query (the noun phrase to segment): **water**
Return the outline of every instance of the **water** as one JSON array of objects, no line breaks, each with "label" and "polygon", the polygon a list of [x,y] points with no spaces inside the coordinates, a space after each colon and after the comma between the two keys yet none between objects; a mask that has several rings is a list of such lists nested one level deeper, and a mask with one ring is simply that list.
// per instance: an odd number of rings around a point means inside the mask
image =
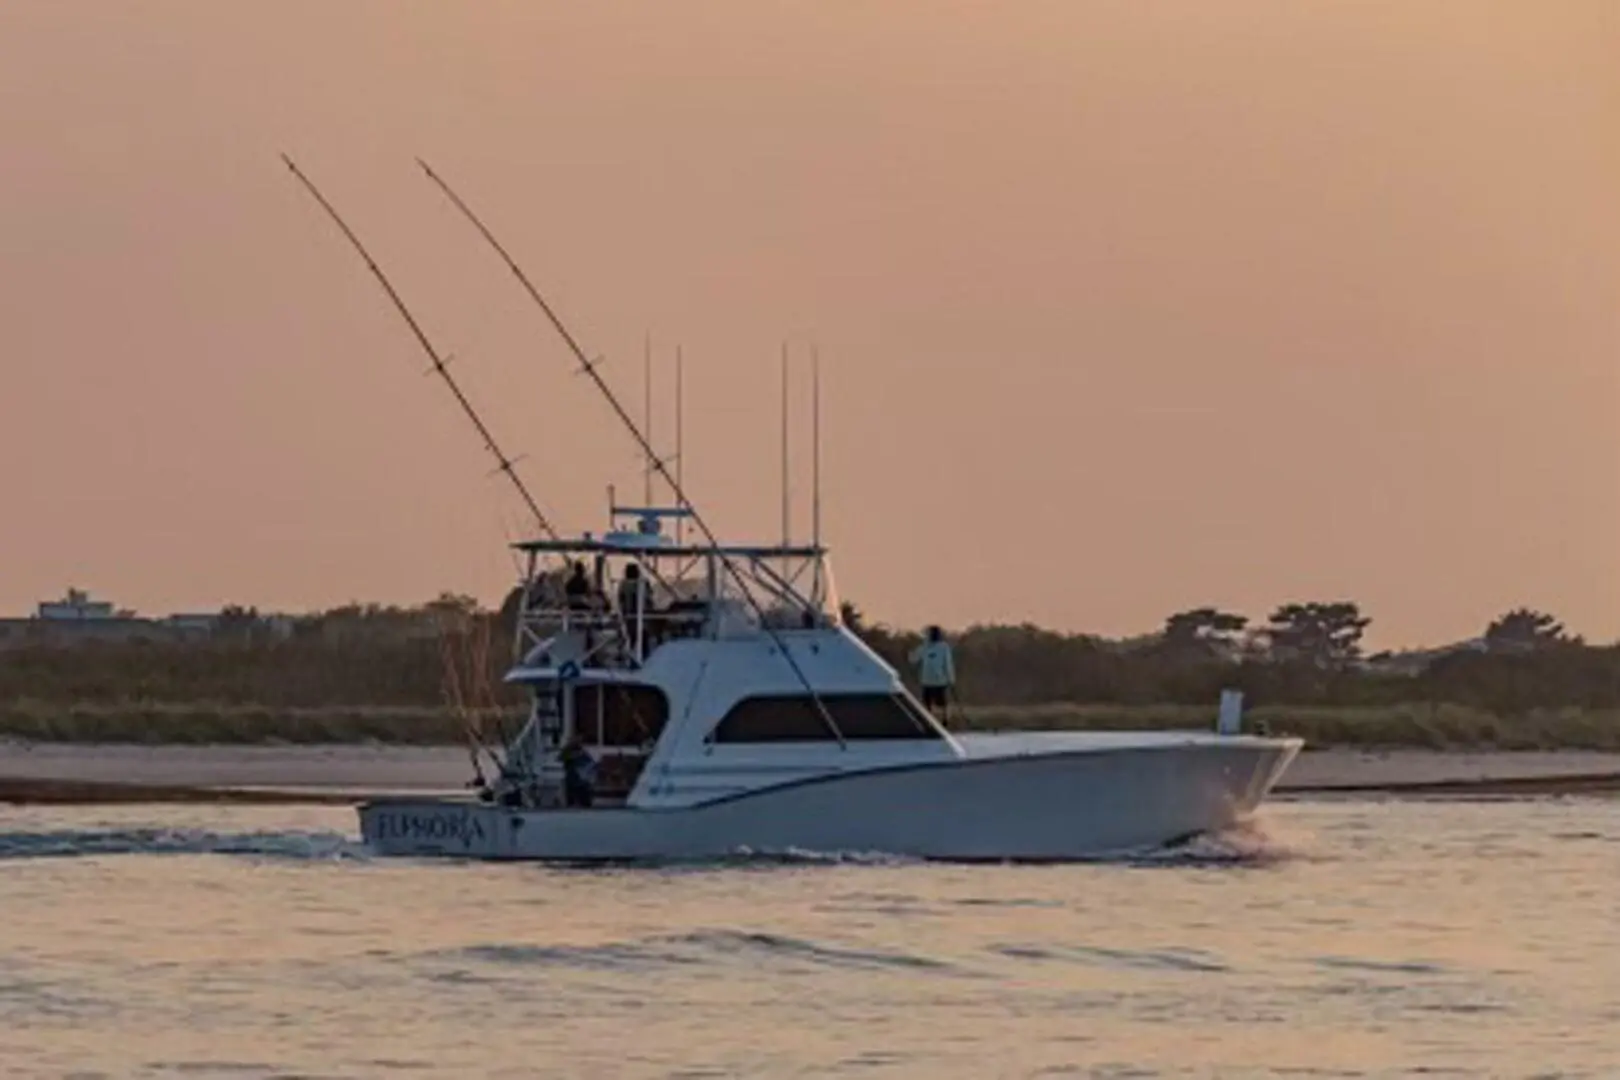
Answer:
[{"label": "water", "polygon": [[1153,1077],[1614,1076],[1620,1068],[1619,800],[1488,803],[1300,802],[1271,805],[1254,828],[1186,851],[1122,864],[1055,867],[934,866],[855,858],[605,871],[369,860],[355,845],[351,814],[333,809],[137,808],[0,812],[0,1077],[720,1077]]}]

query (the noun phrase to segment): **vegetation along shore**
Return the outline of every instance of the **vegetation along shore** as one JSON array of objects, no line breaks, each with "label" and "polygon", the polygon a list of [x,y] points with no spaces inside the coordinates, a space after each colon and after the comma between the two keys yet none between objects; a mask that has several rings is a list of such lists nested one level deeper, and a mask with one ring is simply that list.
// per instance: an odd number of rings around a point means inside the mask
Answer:
[{"label": "vegetation along shore", "polygon": [[[1206,608],[1173,614],[1158,632],[1123,641],[1025,626],[976,626],[951,635],[962,682],[949,722],[959,730],[1209,727],[1221,688],[1243,689],[1251,726],[1304,737],[1312,746],[1405,746],[1435,748],[1620,750],[1620,646],[1587,644],[1545,614],[1516,610],[1492,622],[1477,639],[1431,650],[1365,656],[1360,643],[1370,621],[1353,603],[1285,604],[1257,627],[1240,615]],[[499,681],[509,655],[510,603],[488,612],[466,597],[446,596],[418,608],[348,607],[299,618],[288,632],[267,633],[252,610],[227,609],[207,638],[179,641],[13,641],[0,654],[0,737],[49,742],[188,743],[388,743],[430,745],[462,742],[469,725],[491,732],[516,720],[523,698]],[[917,634],[868,622],[846,605],[846,622],[903,673]]]}]

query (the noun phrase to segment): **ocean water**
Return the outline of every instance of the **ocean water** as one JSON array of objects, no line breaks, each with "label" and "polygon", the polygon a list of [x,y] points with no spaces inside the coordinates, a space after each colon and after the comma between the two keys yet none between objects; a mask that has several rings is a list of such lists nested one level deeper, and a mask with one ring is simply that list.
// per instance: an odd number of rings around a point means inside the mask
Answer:
[{"label": "ocean water", "polygon": [[142,808],[0,811],[0,1077],[881,1077],[1620,1077],[1620,800],[1494,802],[1302,801],[1271,804],[1250,828],[1182,850],[1123,862],[1074,866],[939,866],[848,856],[653,868],[573,869],[372,860],[356,844],[351,813],[327,808]]}]

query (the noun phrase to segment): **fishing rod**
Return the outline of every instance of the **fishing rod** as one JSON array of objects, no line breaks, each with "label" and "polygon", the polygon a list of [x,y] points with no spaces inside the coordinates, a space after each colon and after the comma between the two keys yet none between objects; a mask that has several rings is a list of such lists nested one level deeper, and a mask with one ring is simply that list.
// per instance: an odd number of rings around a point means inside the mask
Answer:
[{"label": "fishing rod", "polygon": [[559,539],[558,534],[514,468],[516,460],[506,456],[448,369],[447,360],[438,352],[387,277],[354,232],[308,177],[304,174],[286,153],[280,156],[289,169],[331,218],[367,265],[431,361],[430,370],[441,376],[462,409],[482,438],[487,449],[497,461],[496,471],[505,474],[515,488],[542,531],[552,539]]},{"label": "fishing rod", "polygon": [[600,361],[592,361],[575,338],[519,265],[474,211],[423,159],[417,158],[418,163],[429,178],[480,233],[501,258],[565,343],[580,366],[579,370],[591,379],[645,455],[649,466],[656,470],[704,537],[713,553],[736,582],[744,597],[759,619],[761,628],[769,635],[811,698],[826,725],[843,748],[847,749],[846,739],[791,652],[769,624],[761,605],[748,588],[745,578],[722,548],[715,534],[687,497],[665,460],[657,455],[650,443],[599,372]]},{"label": "fishing rod", "polygon": [[[371,271],[431,361],[431,369],[441,376],[497,461],[497,471],[504,473],[513,485],[541,530],[553,539],[558,539],[558,534],[514,468],[515,461],[505,455],[484,423],[449,371],[445,360],[433,345],[388,278],[350,227],[309,178],[304,174],[287,154],[282,153],[282,159],[292,173],[338,227]],[[476,783],[482,781],[482,772],[478,767],[475,748],[483,743],[469,716],[464,714],[463,721],[472,757]],[[484,746],[498,772],[504,776],[508,768],[501,757],[488,747]],[[504,727],[497,718],[497,729],[504,742]],[[461,696],[458,685],[453,692],[459,700]]]}]

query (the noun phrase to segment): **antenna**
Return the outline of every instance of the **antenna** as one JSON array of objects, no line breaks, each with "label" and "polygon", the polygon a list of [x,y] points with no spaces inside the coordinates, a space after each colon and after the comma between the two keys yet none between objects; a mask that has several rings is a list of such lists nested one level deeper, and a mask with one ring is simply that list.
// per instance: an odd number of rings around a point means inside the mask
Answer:
[{"label": "antenna", "polygon": [[[684,458],[683,435],[683,356],[681,346],[677,343],[675,361],[675,449],[676,491],[682,490],[682,479]],[[676,518],[675,526],[677,547],[683,543],[684,535],[684,516]],[[684,509],[684,501],[680,501],[679,508]]]},{"label": "antenna", "polygon": [[446,358],[442,358],[380,267],[341,216],[286,153],[280,156],[289,169],[330,217],[367,265],[431,361],[430,371],[440,375],[482,438],[486,447],[497,462],[497,471],[505,474],[514,486],[542,531],[553,540],[558,538],[554,528],[514,469],[515,461],[504,454],[485,425],[448,370]]},{"label": "antenna", "polygon": [[719,562],[738,585],[742,596],[753,610],[761,628],[773,641],[816,707],[821,718],[844,750],[848,748],[847,741],[805,673],[769,622],[758,601],[747,587],[747,580],[719,543],[715,534],[677,484],[666,463],[654,454],[645,434],[638,428],[597,369],[600,364],[592,361],[524,272],[482,221],[440,176],[419,157],[418,162],[426,174],[480,233],[503,260],[567,346],[579,365],[579,370],[591,379],[626,429],[646,454],[650,463],[673,488],[678,504],[684,508]]},{"label": "antenna", "polygon": [[[652,404],[653,388],[652,381],[651,338],[649,330],[644,337],[644,429],[649,445],[652,439]],[[650,508],[653,504],[653,469],[650,451],[644,467],[644,506]]]},{"label": "antenna", "polygon": [[821,457],[820,434],[820,400],[819,347],[813,341],[811,347],[812,369],[812,544],[819,550],[821,544],[821,490],[820,471]]},{"label": "antenna", "polygon": [[788,342],[784,340],[781,347],[781,493],[782,543],[784,547],[789,545],[791,533],[790,524],[789,459],[789,388],[788,379],[789,365]]}]

